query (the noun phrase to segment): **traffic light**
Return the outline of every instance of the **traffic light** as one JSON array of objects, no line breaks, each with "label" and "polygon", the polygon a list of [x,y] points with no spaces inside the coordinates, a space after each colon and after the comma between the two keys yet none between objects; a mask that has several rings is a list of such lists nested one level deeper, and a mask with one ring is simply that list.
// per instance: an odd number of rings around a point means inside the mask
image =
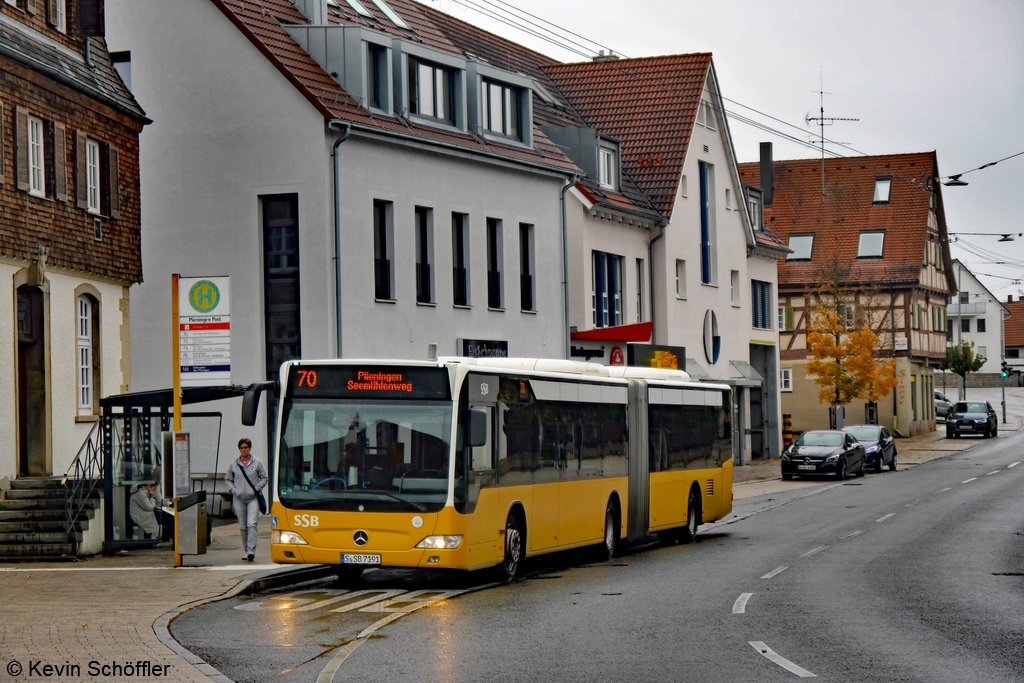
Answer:
[{"label": "traffic light", "polygon": [[1002,377],[1007,377],[1009,374],[1010,370],[1008,364],[1005,360],[1004,361],[1003,359],[1001,368],[1002,372]]}]

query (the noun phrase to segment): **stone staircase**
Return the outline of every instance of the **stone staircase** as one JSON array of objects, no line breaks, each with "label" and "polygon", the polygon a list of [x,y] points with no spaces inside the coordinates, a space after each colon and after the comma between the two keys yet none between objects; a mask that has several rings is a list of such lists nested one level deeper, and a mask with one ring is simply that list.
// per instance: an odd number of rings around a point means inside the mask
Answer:
[{"label": "stone staircase", "polygon": [[65,525],[66,490],[61,477],[25,477],[11,481],[11,488],[2,492],[0,500],[0,562],[9,561],[40,560],[54,561],[75,559],[77,549],[100,504],[99,492],[84,502],[84,513],[74,528],[74,543],[69,537]]}]

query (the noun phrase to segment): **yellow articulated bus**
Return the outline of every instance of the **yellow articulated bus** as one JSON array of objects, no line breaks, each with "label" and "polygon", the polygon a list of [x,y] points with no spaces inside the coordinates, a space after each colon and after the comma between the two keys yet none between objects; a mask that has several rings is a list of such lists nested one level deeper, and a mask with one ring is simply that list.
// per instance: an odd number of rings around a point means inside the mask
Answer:
[{"label": "yellow articulated bus", "polygon": [[[354,361],[291,361],[281,366],[273,481],[271,553],[274,562],[336,564],[341,577],[355,577],[367,567],[410,567],[472,570],[496,567],[509,581],[515,578],[526,557],[594,544],[609,558],[623,542],[635,542],[655,532],[663,542],[691,542],[700,524],[721,519],[731,511],[733,444],[732,395],[729,386],[692,382],[685,372],[637,368],[617,368],[562,360],[457,358],[423,362],[370,360]],[[255,385],[244,402],[243,421],[252,424],[260,395]]]}]

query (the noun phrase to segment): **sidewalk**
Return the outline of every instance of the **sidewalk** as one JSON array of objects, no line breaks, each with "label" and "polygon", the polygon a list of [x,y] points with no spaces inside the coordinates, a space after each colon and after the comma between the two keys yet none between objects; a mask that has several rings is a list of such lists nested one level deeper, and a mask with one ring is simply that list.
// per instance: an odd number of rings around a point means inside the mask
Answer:
[{"label": "sidewalk", "polygon": [[[939,421],[936,431],[907,438],[896,439],[897,457],[897,465],[899,469],[905,469],[966,450],[985,442],[984,438],[974,437],[947,439],[945,435],[945,424]],[[771,493],[803,485],[813,485],[821,481],[804,481],[782,482],[780,458],[755,461],[745,467],[733,467],[734,498],[738,499]],[[1021,429],[1023,423],[1018,416],[1008,415],[1008,422],[999,424],[999,438],[1005,437],[1011,432]]]},{"label": "sidewalk", "polygon": [[[0,662],[1,680],[26,681],[44,676],[43,666],[79,665],[81,671],[59,676],[55,668],[49,680],[76,681],[103,677],[89,674],[90,661],[105,665],[145,662],[170,668],[161,676],[108,676],[108,680],[210,681],[209,677],[182,656],[188,654],[167,637],[164,626],[178,609],[193,602],[207,600],[231,591],[235,594],[312,578],[323,570],[313,569],[314,575],[296,579],[294,573],[309,570],[308,565],[286,566],[271,564],[269,554],[270,519],[261,517],[255,562],[242,562],[243,552],[237,523],[214,527],[213,542],[205,555],[184,557],[186,567],[174,568],[171,548],[138,550],[112,556],[97,556],[74,563],[34,563],[0,564]],[[32,662],[41,662],[33,673],[29,667]],[[22,673],[10,667],[18,661]]]}]

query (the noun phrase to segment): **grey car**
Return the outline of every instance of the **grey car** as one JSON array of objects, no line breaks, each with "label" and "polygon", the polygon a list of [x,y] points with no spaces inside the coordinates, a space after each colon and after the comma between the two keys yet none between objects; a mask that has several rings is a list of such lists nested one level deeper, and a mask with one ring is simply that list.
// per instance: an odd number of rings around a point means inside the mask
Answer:
[{"label": "grey car", "polygon": [[946,418],[952,406],[952,404],[944,394],[936,390],[934,393],[934,401],[935,413],[937,417]]}]

